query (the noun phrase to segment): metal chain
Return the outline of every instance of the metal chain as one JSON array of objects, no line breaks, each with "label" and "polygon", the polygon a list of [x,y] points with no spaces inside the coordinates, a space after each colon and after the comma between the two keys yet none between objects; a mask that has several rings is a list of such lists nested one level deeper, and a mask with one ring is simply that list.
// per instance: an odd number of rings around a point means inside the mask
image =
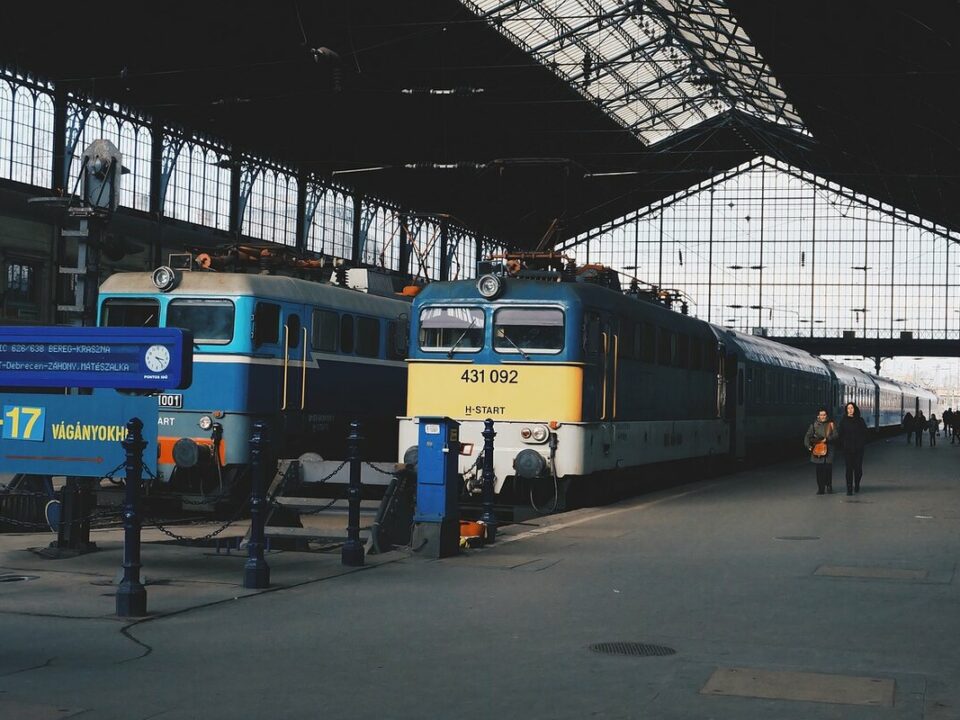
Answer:
[{"label": "metal chain", "polygon": [[392,477],[396,475],[396,471],[387,471],[377,467],[372,463],[365,461],[362,462],[366,465],[378,473]]},{"label": "metal chain", "polygon": [[218,528],[210,533],[200,537],[189,537],[178,535],[170,530],[160,521],[154,518],[145,518],[148,522],[146,527],[155,527],[164,534],[178,541],[195,542],[200,542],[211,539],[220,534],[236,522],[239,518],[248,503],[244,502],[239,507],[235,515]]}]

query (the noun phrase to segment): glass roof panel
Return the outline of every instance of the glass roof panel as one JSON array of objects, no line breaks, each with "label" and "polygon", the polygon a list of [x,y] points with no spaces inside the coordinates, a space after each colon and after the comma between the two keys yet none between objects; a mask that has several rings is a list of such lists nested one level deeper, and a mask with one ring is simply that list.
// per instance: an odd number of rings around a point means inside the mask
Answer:
[{"label": "glass roof panel", "polygon": [[468,8],[571,85],[578,93],[596,104],[648,146],[734,107],[755,117],[809,134],[778,83],[723,0],[509,0],[460,0]]}]

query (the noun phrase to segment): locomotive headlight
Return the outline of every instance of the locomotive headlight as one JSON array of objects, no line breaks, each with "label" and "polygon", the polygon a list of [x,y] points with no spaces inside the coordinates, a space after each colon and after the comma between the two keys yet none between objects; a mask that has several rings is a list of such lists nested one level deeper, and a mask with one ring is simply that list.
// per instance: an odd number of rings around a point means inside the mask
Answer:
[{"label": "locomotive headlight", "polygon": [[484,298],[489,299],[495,299],[501,292],[503,287],[503,283],[500,277],[491,274],[487,274],[479,278],[476,284],[477,289]]},{"label": "locomotive headlight", "polygon": [[175,270],[168,266],[161,266],[154,271],[152,275],[153,284],[162,292],[168,292],[176,286],[179,280],[178,275]]},{"label": "locomotive headlight", "polygon": [[211,417],[206,415],[199,418],[198,425],[201,430],[208,431],[213,427],[213,421]]},{"label": "locomotive headlight", "polygon": [[539,425],[532,429],[532,438],[537,442],[542,442],[546,441],[549,435],[549,432],[546,426]]},{"label": "locomotive headlight", "polygon": [[531,438],[533,432],[527,427],[523,427],[520,431],[520,435],[522,439],[526,440]]}]

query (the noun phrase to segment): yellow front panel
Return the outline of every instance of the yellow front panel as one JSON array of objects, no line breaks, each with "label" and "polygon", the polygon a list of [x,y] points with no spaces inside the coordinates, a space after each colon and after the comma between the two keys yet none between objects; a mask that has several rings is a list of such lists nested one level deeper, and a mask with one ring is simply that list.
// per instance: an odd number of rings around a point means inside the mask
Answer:
[{"label": "yellow front panel", "polygon": [[579,422],[582,418],[582,367],[571,365],[525,363],[490,365],[480,365],[465,363],[426,362],[410,361],[409,366],[407,416],[448,416],[455,419],[483,419],[488,417],[504,420]]}]

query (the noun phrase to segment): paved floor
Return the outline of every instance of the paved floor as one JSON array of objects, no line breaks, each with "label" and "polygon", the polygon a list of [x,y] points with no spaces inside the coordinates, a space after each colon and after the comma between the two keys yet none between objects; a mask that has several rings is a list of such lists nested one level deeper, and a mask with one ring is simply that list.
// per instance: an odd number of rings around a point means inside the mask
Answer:
[{"label": "paved floor", "polygon": [[[960,593],[954,577],[960,542],[960,447],[912,448],[897,439],[868,447],[863,492],[849,499],[842,492],[816,497],[812,467],[801,461],[783,463],[509,528],[496,546],[433,562],[400,551],[381,556],[365,570],[345,572],[336,554],[270,553],[274,589],[266,593],[240,589],[242,557],[152,543],[143,550],[152,618],[132,623],[113,618],[113,585],[120,552],[115,532],[97,533],[103,552],[71,560],[44,560],[24,549],[47,542],[48,536],[0,535],[0,573],[32,574],[37,580],[0,584],[0,718],[314,718],[510,718],[920,719],[960,719]],[[591,644],[629,642],[672,649],[674,654],[641,657],[595,653]]]}]

